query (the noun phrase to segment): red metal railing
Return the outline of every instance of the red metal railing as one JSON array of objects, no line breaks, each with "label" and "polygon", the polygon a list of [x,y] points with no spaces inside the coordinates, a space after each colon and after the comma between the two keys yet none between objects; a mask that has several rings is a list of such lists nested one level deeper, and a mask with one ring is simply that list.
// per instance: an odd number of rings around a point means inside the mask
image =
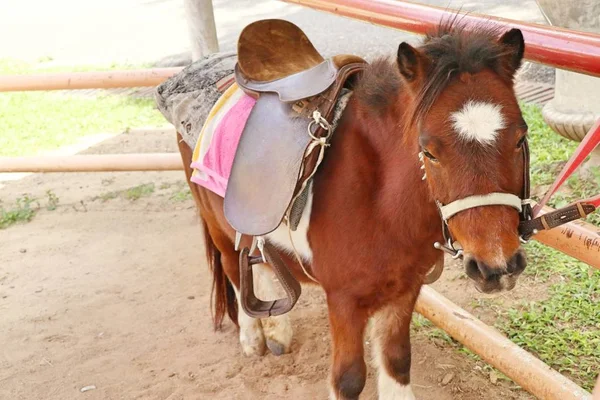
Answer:
[{"label": "red metal railing", "polygon": [[[529,60],[560,68],[600,77],[600,35],[590,33],[570,31],[565,29],[537,24],[521,22],[513,20],[472,14],[460,15],[460,20],[470,25],[485,23],[506,28],[517,28],[522,30],[526,43],[526,50],[525,57]],[[281,0],[288,2],[384,26],[420,34],[424,34],[436,27],[443,18],[448,18],[453,15],[447,10],[442,8],[422,5],[405,1],[379,0]]]}]

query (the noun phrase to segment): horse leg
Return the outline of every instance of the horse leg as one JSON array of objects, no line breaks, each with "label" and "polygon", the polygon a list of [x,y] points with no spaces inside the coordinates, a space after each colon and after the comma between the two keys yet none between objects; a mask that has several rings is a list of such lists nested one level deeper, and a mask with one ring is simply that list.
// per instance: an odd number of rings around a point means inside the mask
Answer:
[{"label": "horse leg", "polygon": [[229,281],[231,282],[235,292],[237,304],[237,320],[239,328],[239,338],[243,353],[247,356],[259,356],[265,354],[265,339],[261,323],[259,319],[251,318],[242,310],[240,300],[238,263],[237,252],[233,251],[233,244],[227,252],[221,252],[221,261],[223,265],[223,269]]},{"label": "horse leg", "polygon": [[364,356],[363,336],[368,319],[367,311],[357,307],[357,302],[353,299],[343,295],[328,295],[328,307],[333,350],[333,362],[331,372],[331,383],[330,400],[352,400],[358,398],[364,387],[366,380],[366,367]]},{"label": "horse leg", "polygon": [[[237,310],[237,320],[239,328],[240,341],[244,354],[248,356],[265,354],[265,334],[266,336],[266,344],[274,355],[279,355],[289,352],[293,333],[289,319],[287,315],[259,320],[248,316],[243,312],[240,302],[239,279],[239,255],[234,249],[234,243],[223,227],[227,222],[222,212],[223,208],[223,200],[213,193],[201,187],[190,181],[192,171],[189,166],[192,160],[192,150],[183,141],[182,137],[178,132],[177,141],[183,161],[186,179],[205,226],[205,235],[208,235],[210,240],[206,242],[206,246],[216,249],[219,257],[215,262],[223,264],[221,269],[213,266],[214,280],[223,280],[223,272],[234,289],[238,305]],[[262,265],[254,267],[255,291],[266,300],[274,298],[275,289],[273,283],[273,273],[271,269]],[[217,297],[228,303],[224,285],[215,287]],[[223,308],[229,309],[231,305],[224,304]]]},{"label": "horse leg", "polygon": [[[213,276],[214,282],[223,282],[227,280],[233,286],[237,303],[237,323],[239,327],[239,338],[243,352],[246,356],[263,355],[265,351],[265,338],[260,320],[249,317],[243,311],[240,303],[238,254],[234,249],[234,245],[231,239],[224,230],[219,220],[226,221],[222,213],[222,199],[211,192],[191,182],[192,170],[190,166],[192,159],[192,149],[185,144],[181,135],[177,132],[177,142],[184,166],[185,176],[205,227],[206,251],[216,255],[212,261]],[[217,285],[213,288],[217,305],[221,301],[221,309],[231,309],[232,305],[226,293],[226,284],[222,285]]]},{"label": "horse leg", "polygon": [[[290,352],[291,345],[293,334],[293,330],[288,313],[283,315],[261,319],[262,328],[266,339],[266,345],[273,354],[277,356]],[[257,296],[263,300],[273,300],[279,298],[274,281],[275,275],[271,268],[265,264],[257,264],[253,269],[255,284],[255,291]]]},{"label": "horse leg", "polygon": [[417,296],[412,294],[401,296],[401,300],[386,306],[375,315],[373,330],[373,355],[378,371],[378,392],[380,400],[415,400],[410,384],[411,351],[410,344],[410,323],[415,301]]}]

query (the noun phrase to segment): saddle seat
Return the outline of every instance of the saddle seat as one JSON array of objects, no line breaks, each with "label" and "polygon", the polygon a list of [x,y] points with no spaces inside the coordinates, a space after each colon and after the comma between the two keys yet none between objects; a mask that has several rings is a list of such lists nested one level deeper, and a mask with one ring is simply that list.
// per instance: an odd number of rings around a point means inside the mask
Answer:
[{"label": "saddle seat", "polygon": [[362,58],[351,55],[338,55],[326,60],[315,48],[301,29],[287,20],[270,19],[253,22],[241,32],[238,42],[238,59],[235,69],[235,80],[243,91],[257,100],[246,122],[235,155],[224,200],[224,213],[229,223],[238,233],[260,238],[265,259],[272,265],[287,294],[287,298],[264,303],[253,295],[251,265],[261,261],[262,257],[253,256],[247,248],[241,252],[240,261],[242,307],[249,316],[259,317],[283,314],[292,308],[300,294],[300,286],[269,244],[262,237],[278,228],[290,213],[295,199],[300,197],[313,171],[318,167],[318,160],[324,149],[321,139],[328,140],[344,107],[336,107],[344,89],[351,89],[355,76],[368,65]]},{"label": "saddle seat", "polygon": [[272,92],[277,93],[282,101],[286,102],[295,101],[313,96],[326,90],[335,80],[338,71],[346,65],[354,63],[365,64],[362,58],[351,55],[337,55],[326,61],[315,48],[301,29],[288,21],[276,19],[258,21],[247,26],[242,32],[238,41],[238,61],[236,67],[236,79],[250,95],[257,97],[257,93]]},{"label": "saddle seat", "polygon": [[[249,25],[241,32],[238,44],[238,61],[235,67],[235,79],[241,89],[257,100],[243,130],[234,160],[225,197],[224,207],[225,215],[231,225],[237,232],[253,236],[260,236],[270,233],[280,225],[297,189],[306,150],[312,139],[306,130],[316,111],[331,124],[333,111],[341,91],[348,85],[350,77],[363,70],[367,64],[362,58],[350,55],[339,55],[326,60],[317,51],[301,29],[288,21],[273,19],[256,21]],[[317,136],[324,134],[320,126],[313,134]],[[270,183],[257,186],[257,182]]]}]

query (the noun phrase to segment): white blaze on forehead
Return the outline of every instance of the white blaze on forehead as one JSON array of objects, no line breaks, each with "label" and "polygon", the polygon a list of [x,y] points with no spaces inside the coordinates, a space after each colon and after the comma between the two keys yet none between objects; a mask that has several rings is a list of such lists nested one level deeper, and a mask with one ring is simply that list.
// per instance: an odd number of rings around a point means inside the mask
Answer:
[{"label": "white blaze on forehead", "polygon": [[492,144],[496,139],[500,130],[505,127],[505,123],[504,118],[501,112],[501,105],[470,100],[464,105],[460,111],[452,113],[451,120],[453,124],[453,128],[456,130],[460,137],[466,140],[476,141],[482,144],[487,145]]}]

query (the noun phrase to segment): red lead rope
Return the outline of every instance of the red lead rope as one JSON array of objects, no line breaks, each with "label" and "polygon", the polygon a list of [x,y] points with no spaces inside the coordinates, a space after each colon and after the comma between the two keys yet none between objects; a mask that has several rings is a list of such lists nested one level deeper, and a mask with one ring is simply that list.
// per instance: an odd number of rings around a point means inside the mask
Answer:
[{"label": "red lead rope", "polygon": [[[582,163],[585,159],[597,146],[600,142],[600,118],[584,138],[558,176],[542,200],[533,208],[533,217],[535,217],[550,198],[573,173]],[[598,195],[581,201],[579,202],[592,204],[596,207],[600,207],[600,194]]]}]

